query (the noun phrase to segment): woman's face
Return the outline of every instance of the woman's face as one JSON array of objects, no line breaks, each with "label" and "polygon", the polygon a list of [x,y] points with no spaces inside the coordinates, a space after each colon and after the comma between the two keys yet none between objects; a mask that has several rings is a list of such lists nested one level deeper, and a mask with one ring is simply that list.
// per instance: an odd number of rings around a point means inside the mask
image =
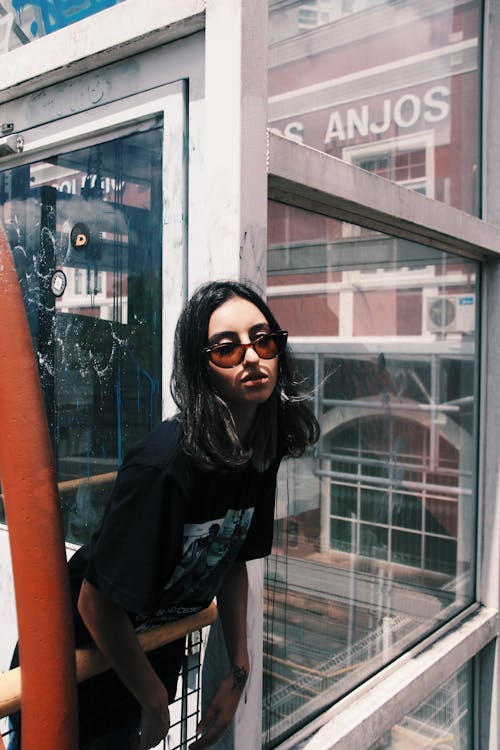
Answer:
[{"label": "woman's face", "polygon": [[[246,351],[243,361],[234,367],[226,369],[218,367],[209,361],[209,372],[212,385],[229,406],[235,417],[243,413],[251,414],[256,411],[257,406],[267,401],[275,389],[278,371],[278,359],[261,359],[253,348],[249,347]],[[257,337],[270,331],[270,327],[263,313],[252,303],[240,297],[234,297],[219,306],[211,315],[208,328],[208,346],[221,343],[248,343]]]}]

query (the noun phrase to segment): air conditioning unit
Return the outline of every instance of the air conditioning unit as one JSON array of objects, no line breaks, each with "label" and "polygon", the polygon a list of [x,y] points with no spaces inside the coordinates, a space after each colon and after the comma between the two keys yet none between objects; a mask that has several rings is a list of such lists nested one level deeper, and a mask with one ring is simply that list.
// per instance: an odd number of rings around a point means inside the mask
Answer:
[{"label": "air conditioning unit", "polygon": [[435,295],[425,298],[424,318],[426,330],[431,333],[445,332],[464,333],[473,333],[476,325],[475,293],[463,294]]},{"label": "air conditioning unit", "polygon": [[330,23],[338,19],[341,15],[341,13],[335,4],[332,4],[331,0],[307,0],[297,7],[297,23],[300,31],[305,31],[319,27]]}]

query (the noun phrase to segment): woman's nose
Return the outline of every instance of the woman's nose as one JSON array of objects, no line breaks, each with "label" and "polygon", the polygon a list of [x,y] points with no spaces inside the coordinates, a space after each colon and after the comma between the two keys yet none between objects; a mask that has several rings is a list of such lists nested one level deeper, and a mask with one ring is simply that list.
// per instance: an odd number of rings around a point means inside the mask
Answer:
[{"label": "woman's nose", "polygon": [[255,350],[252,346],[251,346],[246,349],[245,355],[244,362],[251,363],[255,363],[259,361],[259,356]]}]

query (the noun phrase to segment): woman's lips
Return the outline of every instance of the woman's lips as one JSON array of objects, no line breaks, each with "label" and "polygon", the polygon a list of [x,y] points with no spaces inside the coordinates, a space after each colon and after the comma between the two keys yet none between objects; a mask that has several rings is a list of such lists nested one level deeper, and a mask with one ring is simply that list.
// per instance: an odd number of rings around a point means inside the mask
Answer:
[{"label": "woman's lips", "polygon": [[267,379],[267,375],[262,372],[253,372],[248,374],[243,378],[241,382],[245,384],[253,384],[261,382]]}]

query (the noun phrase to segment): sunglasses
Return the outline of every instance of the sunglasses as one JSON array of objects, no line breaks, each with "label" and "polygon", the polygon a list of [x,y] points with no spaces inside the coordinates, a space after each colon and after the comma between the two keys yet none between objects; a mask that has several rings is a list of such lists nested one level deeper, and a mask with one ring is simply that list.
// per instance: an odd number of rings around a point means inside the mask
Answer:
[{"label": "sunglasses", "polygon": [[283,351],[287,342],[288,331],[277,331],[277,332],[260,335],[252,341],[246,344],[231,342],[220,343],[205,348],[204,351],[207,355],[210,362],[220,368],[232,368],[242,363],[249,348],[253,349],[261,359],[272,359],[278,357]]}]

